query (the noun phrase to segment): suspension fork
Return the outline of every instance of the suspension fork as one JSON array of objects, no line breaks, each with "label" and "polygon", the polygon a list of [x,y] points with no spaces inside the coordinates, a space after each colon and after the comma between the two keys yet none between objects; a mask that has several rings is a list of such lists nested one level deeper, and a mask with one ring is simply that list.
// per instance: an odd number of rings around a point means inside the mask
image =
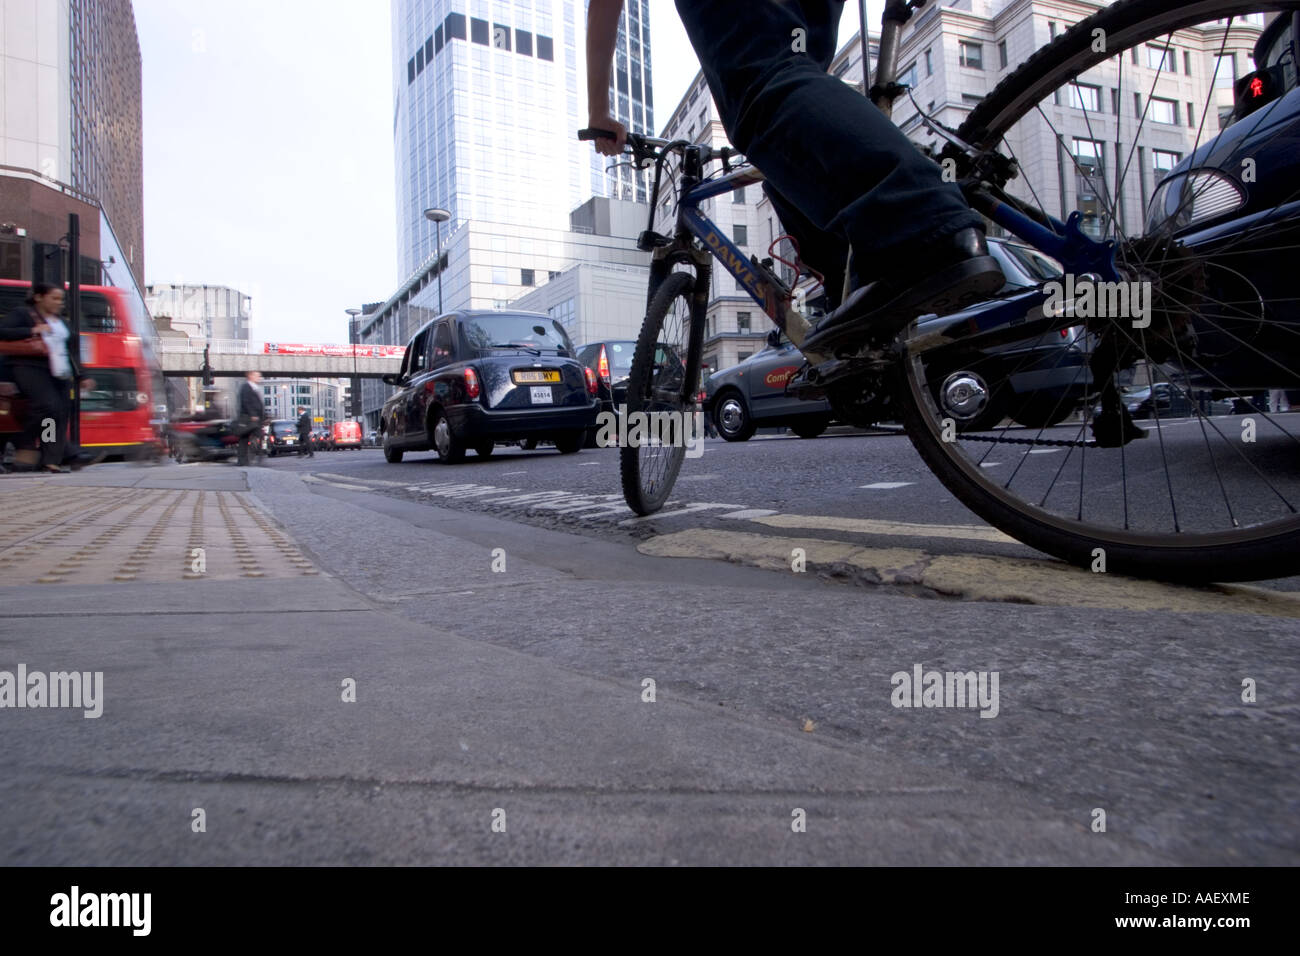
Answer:
[{"label": "suspension fork", "polygon": [[689,266],[694,274],[690,297],[690,324],[686,346],[687,354],[682,357],[687,368],[682,399],[694,402],[702,361],[702,351],[710,285],[710,254],[693,243],[690,234],[683,231],[672,244],[655,249],[651,261],[647,314],[650,301],[672,272],[674,265],[681,264]]}]

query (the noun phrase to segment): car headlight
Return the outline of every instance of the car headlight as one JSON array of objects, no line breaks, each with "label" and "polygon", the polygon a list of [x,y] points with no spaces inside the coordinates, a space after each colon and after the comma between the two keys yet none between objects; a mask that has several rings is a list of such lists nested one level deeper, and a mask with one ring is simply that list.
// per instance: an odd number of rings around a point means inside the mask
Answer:
[{"label": "car headlight", "polygon": [[1179,231],[1197,222],[1217,217],[1233,210],[1244,204],[1245,198],[1241,190],[1233,180],[1216,170],[1200,169],[1170,177],[1158,187],[1148,209],[1145,228],[1148,234],[1164,229]]}]

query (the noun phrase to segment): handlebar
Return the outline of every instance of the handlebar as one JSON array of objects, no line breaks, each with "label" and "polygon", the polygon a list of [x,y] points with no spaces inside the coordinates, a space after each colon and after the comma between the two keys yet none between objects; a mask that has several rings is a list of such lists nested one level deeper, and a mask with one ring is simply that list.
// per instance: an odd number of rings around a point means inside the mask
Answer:
[{"label": "handlebar", "polygon": [[[702,144],[693,144],[683,139],[673,141],[631,132],[627,132],[626,141],[638,165],[648,160],[656,160],[669,151],[682,149],[694,145],[701,151],[701,162],[706,163],[721,159],[726,169],[730,169],[729,160],[740,153],[731,147],[716,149]],[[615,139],[615,132],[596,128],[583,128],[577,132],[578,140],[591,141],[601,138]]]}]

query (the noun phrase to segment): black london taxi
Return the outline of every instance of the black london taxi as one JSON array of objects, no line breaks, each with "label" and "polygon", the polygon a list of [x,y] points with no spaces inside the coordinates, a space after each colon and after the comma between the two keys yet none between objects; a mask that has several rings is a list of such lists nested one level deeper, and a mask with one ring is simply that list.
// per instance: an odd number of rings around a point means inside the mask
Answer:
[{"label": "black london taxi", "polygon": [[551,441],[560,452],[568,455],[582,449],[587,430],[595,425],[599,406],[596,376],[578,360],[565,329],[548,315],[521,311],[473,310],[447,313],[424,325],[409,341],[400,372],[382,378],[398,389],[385,403],[380,420],[381,440],[387,462],[399,463],[406,452],[433,449],[444,463],[461,462],[468,447],[484,458],[492,453],[496,442]]}]

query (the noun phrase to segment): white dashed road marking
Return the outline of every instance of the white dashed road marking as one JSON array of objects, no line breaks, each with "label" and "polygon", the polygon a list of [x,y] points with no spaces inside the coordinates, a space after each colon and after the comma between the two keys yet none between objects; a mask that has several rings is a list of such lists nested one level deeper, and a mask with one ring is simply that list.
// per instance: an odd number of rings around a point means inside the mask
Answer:
[{"label": "white dashed road marking", "polygon": [[864,485],[859,487],[863,489],[878,490],[891,490],[915,484],[912,482],[902,481],[904,482],[880,482]]},{"label": "white dashed road marking", "polygon": [[724,519],[743,520],[749,520],[776,514],[776,511],[767,509],[746,509],[717,516]]}]

